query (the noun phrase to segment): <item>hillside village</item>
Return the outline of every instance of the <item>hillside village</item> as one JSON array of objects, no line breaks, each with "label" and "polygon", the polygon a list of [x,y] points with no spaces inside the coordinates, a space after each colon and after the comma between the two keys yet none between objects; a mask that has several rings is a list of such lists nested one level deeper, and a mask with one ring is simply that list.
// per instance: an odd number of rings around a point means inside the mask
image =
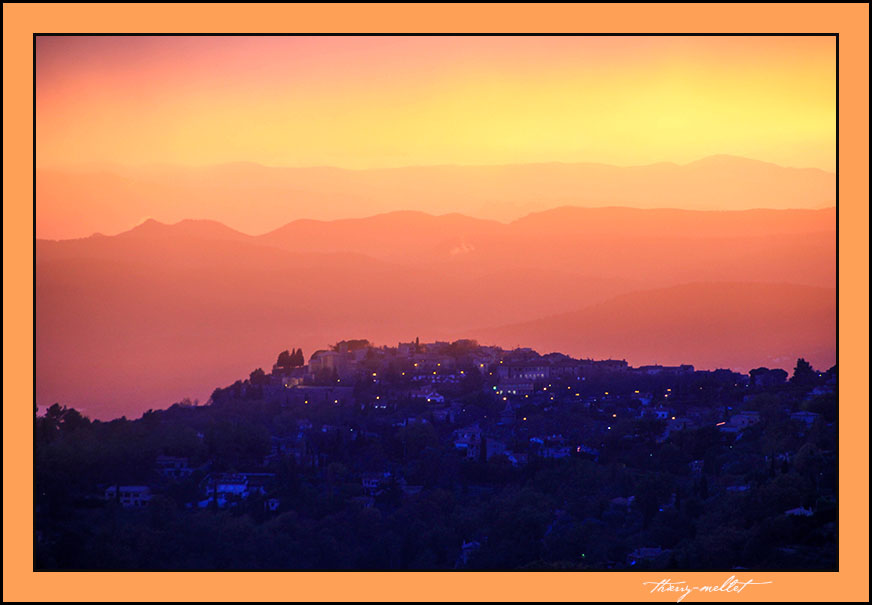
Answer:
[{"label": "hillside village", "polygon": [[[835,563],[837,368],[819,372],[800,358],[791,376],[783,369],[756,368],[746,375],[726,369],[702,371],[690,365],[633,367],[623,360],[574,359],[559,353],[541,354],[529,348],[507,350],[466,340],[424,343],[415,340],[390,347],[352,339],[312,353],[307,362],[298,348],[282,352],[269,372],[257,368],[245,379],[215,390],[205,406],[184,400],[163,411],[147,411],[139,420],[92,421],[58,404],[35,418],[37,567],[64,568],[66,560],[90,561],[94,568],[423,569],[827,568]],[[159,555],[119,546],[120,532],[141,538],[172,533],[172,552]],[[228,523],[240,542],[202,549],[206,527],[222,531]],[[266,546],[277,531],[289,540],[281,547]]]}]

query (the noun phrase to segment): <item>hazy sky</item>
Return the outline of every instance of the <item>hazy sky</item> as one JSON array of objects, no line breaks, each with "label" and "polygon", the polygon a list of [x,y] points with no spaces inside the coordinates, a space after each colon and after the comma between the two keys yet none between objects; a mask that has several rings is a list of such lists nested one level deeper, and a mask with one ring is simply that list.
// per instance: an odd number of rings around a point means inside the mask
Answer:
[{"label": "hazy sky", "polygon": [[239,161],[276,165],[364,168],[435,164],[484,164],[586,161],[628,165],[668,161],[684,163],[715,154],[732,154],[798,167],[835,168],[835,38],[827,37],[100,37],[40,37],[37,41],[37,162],[41,167],[108,162],[131,165],[158,163],[197,165]]}]

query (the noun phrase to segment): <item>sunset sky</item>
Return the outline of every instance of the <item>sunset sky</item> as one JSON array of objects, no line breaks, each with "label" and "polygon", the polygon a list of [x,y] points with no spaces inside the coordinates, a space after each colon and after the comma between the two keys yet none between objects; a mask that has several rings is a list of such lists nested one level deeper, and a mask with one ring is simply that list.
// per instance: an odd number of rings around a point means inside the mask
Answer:
[{"label": "sunset sky", "polygon": [[62,167],[90,163],[199,165],[243,161],[268,165],[367,168],[441,164],[494,164],[540,162],[599,162],[620,165],[692,161],[715,154],[730,154],[796,167],[835,169],[835,37],[296,37],[38,37],[36,62],[38,167]]},{"label": "sunset sky", "polygon": [[[271,362],[281,349],[298,345],[308,353],[344,338],[364,337],[383,344],[417,336],[446,340],[483,335],[492,343],[639,363],[692,363],[701,368],[787,366],[802,355],[824,369],[834,362],[835,247],[835,40],[831,37],[38,37],[36,52],[37,375],[39,405],[64,400],[107,418],[191,396],[205,400],[215,386]],[[701,283],[687,295],[668,291],[652,306],[652,290]],[[724,291],[704,284],[729,280],[737,302],[728,308]],[[644,324],[618,335],[643,308],[653,310]],[[738,335],[729,354],[725,334]],[[774,285],[764,293],[745,283]],[[710,321],[701,308],[722,313]]]}]

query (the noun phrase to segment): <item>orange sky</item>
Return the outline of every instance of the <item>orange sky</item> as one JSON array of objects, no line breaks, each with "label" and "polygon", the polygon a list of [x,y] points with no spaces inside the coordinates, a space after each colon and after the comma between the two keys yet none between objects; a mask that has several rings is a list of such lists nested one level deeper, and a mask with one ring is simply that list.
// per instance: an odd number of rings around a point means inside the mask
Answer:
[{"label": "orange sky", "polygon": [[364,168],[437,164],[486,164],[584,161],[628,165],[668,161],[684,163],[715,154],[731,154],[799,167],[835,168],[835,38],[820,37],[297,37],[41,37],[37,39],[37,164],[45,168],[90,163],[201,165],[237,161],[274,165]]}]

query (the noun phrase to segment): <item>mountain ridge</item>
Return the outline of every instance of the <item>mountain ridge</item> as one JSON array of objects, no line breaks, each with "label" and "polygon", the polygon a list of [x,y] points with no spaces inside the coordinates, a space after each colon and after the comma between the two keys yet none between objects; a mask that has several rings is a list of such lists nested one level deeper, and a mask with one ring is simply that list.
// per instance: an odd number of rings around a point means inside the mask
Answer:
[{"label": "mountain ridge", "polygon": [[[399,217],[412,217],[423,219],[459,220],[468,223],[502,228],[549,216],[572,214],[594,214],[611,211],[626,214],[659,214],[670,213],[683,216],[696,216],[716,214],[720,216],[761,216],[786,215],[819,216],[830,213],[835,220],[836,206],[817,208],[758,208],[727,210],[716,210],[669,208],[639,208],[627,206],[601,206],[595,207],[563,205],[527,214],[510,222],[502,222],[491,219],[483,219],[456,212],[437,214],[415,210],[405,211],[401,210],[385,212],[357,218],[326,219],[299,218],[257,235],[245,233],[215,219],[198,219],[188,218],[173,222],[164,222],[148,218],[128,229],[112,235],[96,232],[84,237],[57,239],[36,237],[36,241],[68,242],[97,237],[114,237],[147,234],[150,229],[154,234],[156,229],[164,229],[164,234],[172,230],[178,232],[190,227],[207,227],[236,237],[254,240],[274,235],[288,228],[310,225],[324,226],[342,224],[364,224]],[[828,231],[835,228],[834,223],[832,228],[824,227],[810,231]]]},{"label": "mountain ridge", "polygon": [[[246,234],[262,234],[300,218],[323,220],[365,217],[396,210],[416,210],[434,214],[459,213],[475,218],[510,222],[533,212],[564,205],[595,207],[612,206],[714,210],[754,208],[818,208],[835,203],[835,175],[819,169],[791,168],[730,155],[683,164],[662,163],[628,167],[589,163],[541,163],[482,166],[415,166],[386,169],[363,169],[273,167],[249,163],[196,167],[174,166],[119,168],[112,172],[104,165],[98,171],[49,168],[37,169],[37,233],[41,239],[68,239],[96,232],[118,234],[150,216],[169,223],[192,217],[214,219]],[[86,224],[82,216],[96,217]]]}]

